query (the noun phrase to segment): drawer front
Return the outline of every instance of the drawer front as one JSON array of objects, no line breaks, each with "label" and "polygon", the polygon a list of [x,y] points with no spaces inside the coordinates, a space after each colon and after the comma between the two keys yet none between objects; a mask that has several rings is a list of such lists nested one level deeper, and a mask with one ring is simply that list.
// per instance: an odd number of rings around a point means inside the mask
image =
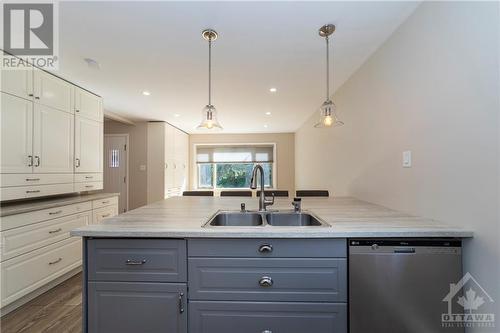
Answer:
[{"label": "drawer front", "polygon": [[285,258],[289,257],[298,258],[304,257],[311,258],[338,257],[346,257],[346,239],[193,239],[188,241],[189,251],[189,256],[198,257],[278,257]]},{"label": "drawer front", "polygon": [[95,209],[107,206],[114,205],[118,205],[118,197],[114,196],[116,197],[111,197],[92,201],[92,205],[93,209]]},{"label": "drawer front", "polygon": [[2,223],[0,223],[0,230],[2,231],[20,227],[33,224],[39,222],[52,219],[58,218],[64,216],[80,213],[86,211],[90,211],[92,208],[90,200],[89,202],[84,202],[68,205],[62,206],[30,212],[2,217]]},{"label": "drawer front", "polygon": [[287,258],[188,258],[190,286],[189,295],[192,300],[227,300],[284,301],[308,301],[345,302],[347,298],[347,270],[346,259],[332,258],[307,258],[301,259]]},{"label": "drawer front", "polygon": [[0,188],[0,197],[1,201],[20,199],[32,198],[44,196],[54,195],[74,192],[74,187],[72,182],[68,184],[56,184],[48,185],[30,186],[8,187],[4,187]]},{"label": "drawer front", "polygon": [[101,223],[104,219],[112,217],[118,215],[118,205],[115,205],[111,206],[103,207],[93,211],[93,224],[97,224]]},{"label": "drawer front", "polygon": [[70,238],[31,252],[0,263],[1,278],[1,305],[2,307],[35,290],[54,279],[75,268],[81,266],[81,240]]},{"label": "drawer front", "polygon": [[70,237],[70,230],[90,224],[92,218],[91,211],[63,217],[8,230],[0,233],[0,237],[2,245],[2,250],[0,258],[3,261],[28,252]]},{"label": "drawer front", "polygon": [[102,182],[103,180],[103,174],[101,173],[84,173],[82,174],[74,174],[74,179],[75,183],[88,182]]},{"label": "drawer front", "polygon": [[191,332],[202,333],[302,333],[310,332],[321,333],[347,333],[347,304],[323,303],[299,303],[277,302],[223,302],[189,301],[189,326]]},{"label": "drawer front", "polygon": [[88,182],[76,183],[74,184],[75,192],[91,191],[103,189],[103,183],[102,181],[100,182]]},{"label": "drawer front", "polygon": [[186,245],[185,240],[149,239],[145,240],[137,239],[90,239],[88,242],[88,279],[94,281],[133,281],[156,282],[187,282],[186,254]]},{"label": "drawer front", "polygon": [[73,174],[1,174],[0,177],[1,181],[0,183],[2,187],[23,186],[40,185],[69,183],[70,185],[73,181]]},{"label": "drawer front", "polygon": [[186,284],[164,283],[124,282],[88,282],[88,333],[140,333],[144,332],[157,333],[183,333],[187,332]]}]

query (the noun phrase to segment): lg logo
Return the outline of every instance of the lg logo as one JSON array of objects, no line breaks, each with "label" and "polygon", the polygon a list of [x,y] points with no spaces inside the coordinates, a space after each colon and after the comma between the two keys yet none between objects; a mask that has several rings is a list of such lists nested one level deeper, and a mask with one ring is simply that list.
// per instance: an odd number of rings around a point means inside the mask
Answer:
[{"label": "lg logo", "polygon": [[3,31],[4,50],[16,56],[50,56],[54,55],[54,5],[50,3],[20,4],[9,3],[3,5]]}]

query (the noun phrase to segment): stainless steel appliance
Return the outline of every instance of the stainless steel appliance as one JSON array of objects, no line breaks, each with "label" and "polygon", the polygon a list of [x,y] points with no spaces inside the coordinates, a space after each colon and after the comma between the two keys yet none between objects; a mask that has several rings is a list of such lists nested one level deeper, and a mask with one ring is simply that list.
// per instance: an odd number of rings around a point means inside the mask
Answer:
[{"label": "stainless steel appliance", "polygon": [[464,333],[464,328],[442,327],[441,318],[442,314],[447,312],[447,303],[442,301],[450,290],[450,284],[458,281],[462,278],[461,241],[456,239],[350,239],[349,244],[349,299],[350,333]]}]

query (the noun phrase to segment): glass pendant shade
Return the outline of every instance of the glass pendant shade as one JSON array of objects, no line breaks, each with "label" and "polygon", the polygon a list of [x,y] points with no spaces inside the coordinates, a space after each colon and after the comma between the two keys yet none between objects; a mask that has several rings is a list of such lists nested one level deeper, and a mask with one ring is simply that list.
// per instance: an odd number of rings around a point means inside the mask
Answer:
[{"label": "glass pendant shade", "polygon": [[319,120],[314,126],[315,128],[336,127],[344,125],[344,123],[337,118],[336,111],[336,106],[332,101],[328,99],[321,106],[319,111],[320,115]]},{"label": "glass pendant shade", "polygon": [[215,107],[213,105],[209,104],[204,107],[202,111],[202,120],[200,124],[197,128],[200,129],[209,129],[207,130],[216,129],[222,129],[222,127],[219,123],[217,117],[217,111]]}]

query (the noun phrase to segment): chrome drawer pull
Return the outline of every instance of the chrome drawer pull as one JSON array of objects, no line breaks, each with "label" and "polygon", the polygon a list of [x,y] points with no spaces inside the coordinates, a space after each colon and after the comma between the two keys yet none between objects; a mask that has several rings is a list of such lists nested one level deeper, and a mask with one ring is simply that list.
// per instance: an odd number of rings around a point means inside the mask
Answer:
[{"label": "chrome drawer pull", "polygon": [[49,212],[49,215],[56,215],[62,213],[62,210],[60,210],[53,212]]},{"label": "chrome drawer pull", "polygon": [[184,293],[180,292],[182,293],[179,293],[179,299],[178,297],[179,303],[179,313],[184,313],[184,309],[183,300]]},{"label": "chrome drawer pull", "polygon": [[28,190],[25,192],[29,194],[34,193],[40,193],[40,190]]},{"label": "chrome drawer pull", "polygon": [[271,253],[273,250],[273,248],[271,244],[264,244],[260,246],[258,250],[261,253]]},{"label": "chrome drawer pull", "polygon": [[271,277],[265,276],[263,276],[259,281],[259,285],[262,287],[271,287],[273,285],[273,281]]},{"label": "chrome drawer pull", "polygon": [[126,260],[125,264],[128,265],[142,265],[146,263],[146,260],[142,259],[144,260]]},{"label": "chrome drawer pull", "polygon": [[29,181],[38,181],[41,179],[39,178],[27,178],[24,180]]},{"label": "chrome drawer pull", "polygon": [[91,185],[86,185],[85,188],[92,188],[95,186]]},{"label": "chrome drawer pull", "polygon": [[54,230],[49,231],[49,234],[52,234],[57,233],[63,230],[61,229],[63,228],[59,228]]},{"label": "chrome drawer pull", "polygon": [[94,177],[92,176],[85,176],[86,179],[91,179]]},{"label": "chrome drawer pull", "polygon": [[52,262],[47,263],[50,265],[53,265],[58,263],[63,260],[62,259],[62,258],[58,258],[58,259]]}]

